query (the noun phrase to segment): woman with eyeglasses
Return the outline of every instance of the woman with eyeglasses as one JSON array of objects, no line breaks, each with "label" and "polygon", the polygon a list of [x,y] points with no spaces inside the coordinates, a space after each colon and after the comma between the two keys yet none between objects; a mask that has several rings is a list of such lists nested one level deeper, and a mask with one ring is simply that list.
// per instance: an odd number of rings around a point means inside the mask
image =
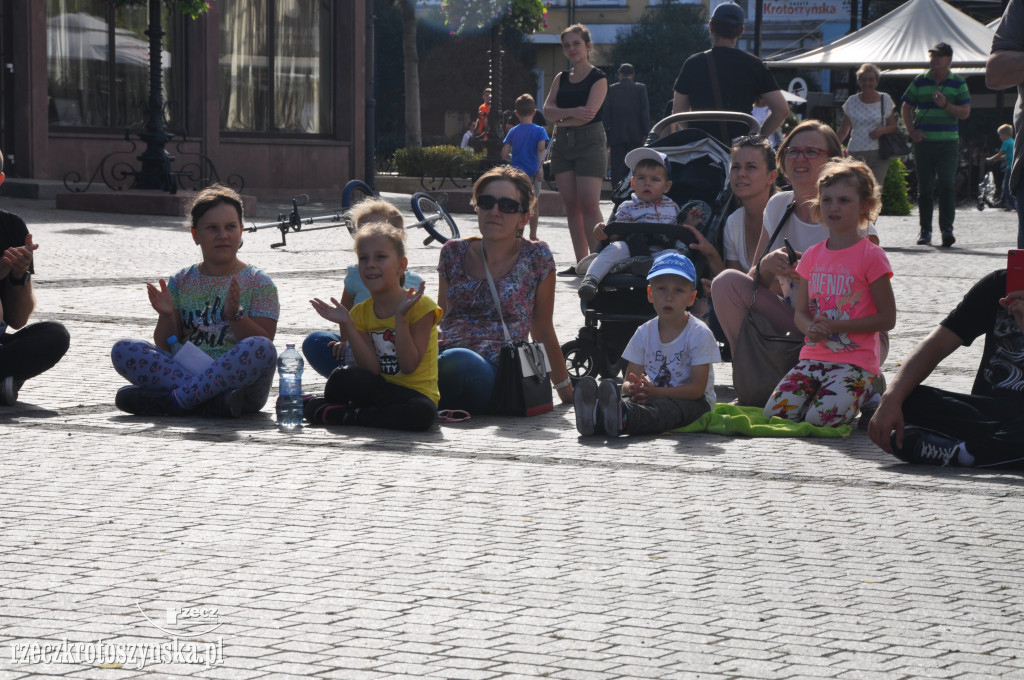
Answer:
[{"label": "woman with eyeglasses", "polygon": [[[760,236],[752,255],[748,272],[726,269],[714,279],[711,293],[717,317],[730,346],[735,348],[736,340],[750,303],[757,263],[760,258],[758,290],[753,310],[770,320],[778,331],[799,333],[794,320],[795,283],[799,277],[784,245],[787,238],[799,257],[809,247],[827,239],[829,230],[816,222],[811,212],[812,204],[817,197],[817,182],[821,171],[831,158],[841,156],[842,150],[838,137],[831,127],[818,120],[807,120],[795,127],[779,147],[777,157],[779,167],[792,184],[792,190],[777,193],[769,198],[765,206]],[[771,246],[773,250],[765,254],[770,238],[780,225],[779,232]],[[868,229],[869,239],[877,245],[878,240],[873,225]],[[787,216],[791,204],[794,210]]]},{"label": "woman with eyeglasses", "polygon": [[[504,343],[502,317],[514,341],[531,339],[544,345],[551,367],[551,379],[561,402],[572,403],[573,389],[554,328],[555,262],[546,242],[523,239],[523,233],[536,203],[531,179],[523,172],[510,166],[499,166],[483,174],[474,185],[472,201],[476,211],[480,236],[448,241],[442,249],[439,264],[438,304],[444,312],[439,340],[438,377],[441,409],[485,413],[491,400],[501,347]],[[488,271],[493,280],[501,303],[500,317],[488,281]]]},{"label": "woman with eyeglasses", "polygon": [[876,90],[880,79],[880,70],[873,64],[868,63],[861,66],[857,73],[857,81],[860,92],[849,97],[842,107],[844,117],[837,134],[842,143],[849,135],[848,151],[851,156],[865,162],[871,170],[878,186],[882,186],[889,167],[889,159],[882,159],[879,155],[879,137],[897,130],[896,107],[891,97],[887,93]]}]

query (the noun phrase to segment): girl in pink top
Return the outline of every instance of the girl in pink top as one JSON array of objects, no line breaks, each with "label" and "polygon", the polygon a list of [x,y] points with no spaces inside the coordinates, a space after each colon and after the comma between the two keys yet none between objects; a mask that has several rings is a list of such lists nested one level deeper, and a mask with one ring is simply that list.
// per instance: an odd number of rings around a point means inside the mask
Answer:
[{"label": "girl in pink top", "polygon": [[868,223],[876,218],[880,208],[879,191],[869,167],[859,160],[833,160],[822,170],[818,183],[818,197],[812,208],[814,215],[829,232],[828,239],[807,249],[795,269],[800,277],[794,324],[806,335],[799,362],[780,382],[764,409],[765,417],[778,416],[793,421],[805,421],[817,426],[835,426],[852,423],[863,403],[872,393],[872,385],[881,373],[879,334],[894,328],[896,314],[895,303],[890,281],[892,271],[884,251],[866,238]]}]

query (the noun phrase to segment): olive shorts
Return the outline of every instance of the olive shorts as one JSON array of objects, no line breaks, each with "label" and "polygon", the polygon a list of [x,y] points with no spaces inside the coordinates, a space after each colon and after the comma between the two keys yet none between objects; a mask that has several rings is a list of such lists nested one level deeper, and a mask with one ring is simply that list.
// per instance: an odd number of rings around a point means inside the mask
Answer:
[{"label": "olive shorts", "polygon": [[604,179],[606,174],[607,150],[606,134],[602,122],[598,121],[577,127],[557,127],[551,155],[551,171],[555,175],[567,172],[572,172],[579,176]]}]

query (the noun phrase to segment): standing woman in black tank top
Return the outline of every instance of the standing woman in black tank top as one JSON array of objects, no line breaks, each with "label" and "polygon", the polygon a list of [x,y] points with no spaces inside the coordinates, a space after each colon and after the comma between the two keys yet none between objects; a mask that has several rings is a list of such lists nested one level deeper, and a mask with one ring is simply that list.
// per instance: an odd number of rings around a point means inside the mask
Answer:
[{"label": "standing woman in black tank top", "polygon": [[556,75],[544,105],[543,113],[547,119],[556,123],[556,131],[551,156],[551,166],[557,182],[559,194],[565,204],[569,228],[577,262],[597,248],[592,229],[603,220],[599,206],[601,187],[606,173],[607,145],[602,119],[602,106],[608,90],[607,76],[589,62],[592,43],[589,30],[579,23],[564,29],[560,37],[563,50],[572,67]]}]

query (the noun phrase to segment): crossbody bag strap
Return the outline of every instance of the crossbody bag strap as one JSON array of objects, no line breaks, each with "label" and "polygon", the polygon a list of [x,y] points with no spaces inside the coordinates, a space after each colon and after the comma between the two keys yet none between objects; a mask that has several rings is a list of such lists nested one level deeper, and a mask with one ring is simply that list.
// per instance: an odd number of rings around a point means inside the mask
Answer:
[{"label": "crossbody bag strap", "polygon": [[770,251],[781,230],[795,209],[795,201],[788,205],[783,215],[771,236],[764,250],[758,258],[755,268],[754,286],[750,303],[750,309],[755,304],[757,290],[759,283],[760,264],[763,259]]},{"label": "crossbody bag strap", "polygon": [[[718,81],[716,68],[712,50],[707,50],[708,60],[708,64],[716,108],[720,111],[724,110],[719,81]],[[724,121],[719,121],[721,137],[723,143],[728,144],[730,140],[727,127]]]},{"label": "crossbody bag strap", "polygon": [[502,311],[500,305],[500,301],[495,284],[487,263],[486,252],[481,240],[481,249],[484,268],[495,305],[499,314],[499,318],[502,326],[506,343],[510,344],[513,342],[509,331],[503,319]]}]

